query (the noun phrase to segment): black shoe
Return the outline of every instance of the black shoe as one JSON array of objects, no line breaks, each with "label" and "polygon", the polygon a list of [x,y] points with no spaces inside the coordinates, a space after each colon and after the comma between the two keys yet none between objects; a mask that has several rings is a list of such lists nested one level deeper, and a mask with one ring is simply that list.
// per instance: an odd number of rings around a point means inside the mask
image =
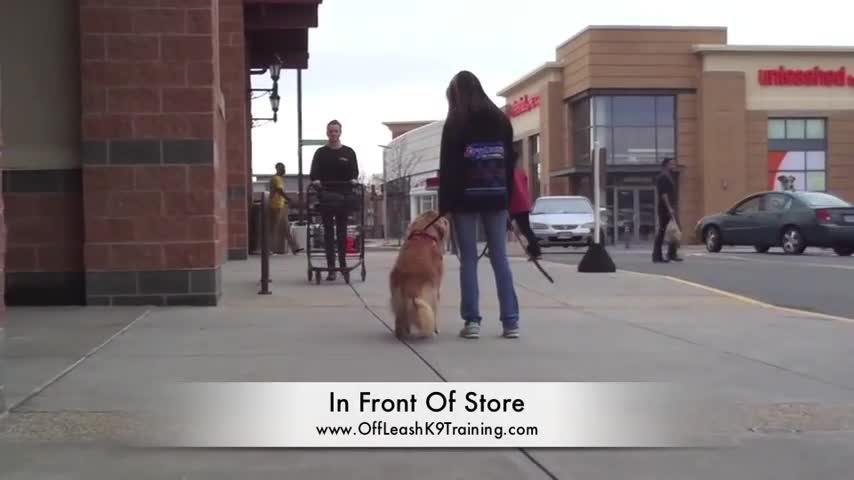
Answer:
[{"label": "black shoe", "polygon": [[331,282],[337,280],[337,273],[335,272],[329,272],[327,276],[326,280]]},{"label": "black shoe", "polygon": [[682,262],[685,260],[682,258],[677,256],[669,259],[667,260],[669,261],[678,262]]},{"label": "black shoe", "polygon": [[653,263],[669,263],[670,260],[669,259],[659,258],[655,258],[655,257],[652,259]]}]

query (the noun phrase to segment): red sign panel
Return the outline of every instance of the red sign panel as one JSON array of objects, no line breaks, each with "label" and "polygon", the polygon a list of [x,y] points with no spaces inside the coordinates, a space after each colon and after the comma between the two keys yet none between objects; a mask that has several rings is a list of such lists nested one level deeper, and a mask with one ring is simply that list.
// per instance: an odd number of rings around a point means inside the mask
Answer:
[{"label": "red sign panel", "polygon": [[511,104],[509,113],[511,117],[515,117],[531,111],[539,107],[540,105],[540,96],[531,96],[525,95]]},{"label": "red sign panel", "polygon": [[790,86],[811,87],[815,86],[824,87],[854,87],[854,75],[848,73],[845,67],[841,67],[835,70],[825,70],[817,66],[811,69],[804,70],[800,69],[791,69],[781,66],[776,69],[763,69],[758,71],[758,81],[761,86]]},{"label": "red sign panel", "polygon": [[439,180],[438,175],[437,177],[433,177],[426,179],[426,183],[425,188],[428,190],[437,190],[439,186]]}]

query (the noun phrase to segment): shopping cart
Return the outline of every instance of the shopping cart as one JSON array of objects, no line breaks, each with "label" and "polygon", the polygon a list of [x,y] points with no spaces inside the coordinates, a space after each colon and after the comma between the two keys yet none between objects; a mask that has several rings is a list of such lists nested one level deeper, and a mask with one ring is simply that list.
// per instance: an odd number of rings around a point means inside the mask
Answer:
[{"label": "shopping cart", "polygon": [[[308,282],[314,281],[320,285],[322,272],[340,272],[346,283],[350,284],[350,273],[359,267],[362,281],[366,278],[364,225],[365,227],[365,186],[357,183],[347,182],[325,182],[320,185],[310,184],[308,190],[310,200],[307,209],[306,248]],[[322,217],[327,214],[339,214],[347,216],[345,239],[341,243],[337,242],[339,232],[333,231],[332,239],[335,244],[335,262],[331,269],[327,264],[325,232]],[[339,264],[339,249],[344,246],[345,267]],[[337,229],[333,220],[333,230]],[[314,193],[314,199],[310,193]]]}]

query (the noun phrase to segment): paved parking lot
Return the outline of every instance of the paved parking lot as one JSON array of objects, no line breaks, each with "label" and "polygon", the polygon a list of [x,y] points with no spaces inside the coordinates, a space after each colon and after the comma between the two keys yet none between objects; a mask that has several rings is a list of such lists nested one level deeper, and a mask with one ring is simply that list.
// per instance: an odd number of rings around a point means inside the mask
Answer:
[{"label": "paved parking lot", "polygon": [[[653,264],[650,259],[651,255],[648,249],[625,250],[622,246],[608,246],[618,269],[644,273],[664,275],[704,285],[779,306],[838,316],[854,318],[854,297],[851,285],[854,278],[854,257],[838,257],[830,251],[809,248],[802,256],[785,256],[780,249],[773,249],[765,254],[754,253],[752,249],[732,248],[713,254],[697,247],[686,248],[682,253],[686,261],[681,263],[665,264]],[[584,253],[584,249],[546,249],[546,257],[548,261],[577,265]]]}]

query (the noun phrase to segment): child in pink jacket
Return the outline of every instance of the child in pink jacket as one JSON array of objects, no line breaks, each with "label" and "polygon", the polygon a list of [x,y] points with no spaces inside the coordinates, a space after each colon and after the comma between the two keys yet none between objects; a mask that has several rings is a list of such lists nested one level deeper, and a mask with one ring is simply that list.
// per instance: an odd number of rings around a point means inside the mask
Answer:
[{"label": "child in pink jacket", "polygon": [[532,204],[528,186],[528,178],[523,168],[517,166],[514,171],[514,185],[513,194],[510,201],[510,218],[513,220],[521,234],[526,238],[527,242],[526,252],[530,258],[535,259],[541,258],[542,253],[536,237],[530,226],[529,215],[532,209]]}]

